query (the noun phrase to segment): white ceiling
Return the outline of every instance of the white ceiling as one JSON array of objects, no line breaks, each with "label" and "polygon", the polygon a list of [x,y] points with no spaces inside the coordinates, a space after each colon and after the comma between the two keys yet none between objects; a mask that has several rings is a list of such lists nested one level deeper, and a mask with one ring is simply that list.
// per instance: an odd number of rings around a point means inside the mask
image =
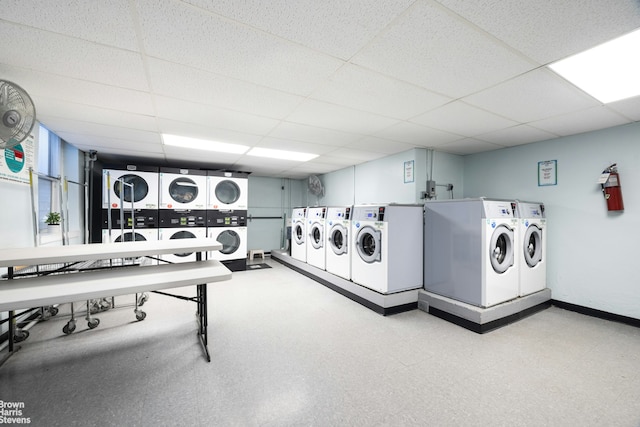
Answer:
[{"label": "white ceiling", "polygon": [[[205,162],[209,167],[248,171],[257,175],[299,178],[324,173],[418,147],[464,155],[600,129],[640,120],[640,96],[604,106],[545,68],[546,64],[640,28],[640,2],[636,0],[598,1],[572,0],[295,0],[143,0],[75,1],[0,0],[0,79],[12,81],[26,89],[36,104],[38,121],[81,150],[97,150],[99,155],[154,159],[156,163]],[[160,133],[170,133],[240,144],[320,154],[316,159],[302,163],[163,147]]]}]

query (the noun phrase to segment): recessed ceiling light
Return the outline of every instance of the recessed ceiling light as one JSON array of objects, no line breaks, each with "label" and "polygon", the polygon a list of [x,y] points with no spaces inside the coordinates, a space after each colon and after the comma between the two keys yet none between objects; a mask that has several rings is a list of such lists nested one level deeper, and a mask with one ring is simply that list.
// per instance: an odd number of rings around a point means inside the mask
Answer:
[{"label": "recessed ceiling light", "polygon": [[277,159],[286,160],[290,160],[304,162],[312,159],[318,157],[318,155],[314,154],[281,150],[263,148],[255,147],[250,150],[247,155]]},{"label": "recessed ceiling light", "polygon": [[165,145],[201,150],[238,154],[244,154],[250,147],[242,145],[226,143],[210,140],[200,139],[181,136],[168,134],[162,134],[163,141]]},{"label": "recessed ceiling light", "polygon": [[640,29],[633,32],[557,62],[548,66],[554,71],[587,93],[604,103],[608,103],[640,95]]}]

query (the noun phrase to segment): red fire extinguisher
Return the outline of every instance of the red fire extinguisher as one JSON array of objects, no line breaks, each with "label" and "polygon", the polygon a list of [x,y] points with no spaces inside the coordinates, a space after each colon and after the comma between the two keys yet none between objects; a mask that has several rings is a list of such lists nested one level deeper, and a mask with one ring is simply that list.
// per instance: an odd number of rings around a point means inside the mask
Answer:
[{"label": "red fire extinguisher", "polygon": [[608,211],[623,211],[624,207],[619,176],[617,169],[617,164],[614,163],[603,171],[603,179],[606,175],[606,181],[601,183],[603,194],[607,203],[607,207]]}]

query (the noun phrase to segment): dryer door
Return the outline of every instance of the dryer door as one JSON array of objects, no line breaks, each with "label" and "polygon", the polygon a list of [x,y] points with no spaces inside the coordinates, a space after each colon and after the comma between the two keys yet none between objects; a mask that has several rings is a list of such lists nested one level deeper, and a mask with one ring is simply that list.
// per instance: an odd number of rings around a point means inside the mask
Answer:
[{"label": "dryer door", "polygon": [[348,237],[346,228],[340,224],[336,224],[331,228],[328,240],[329,240],[331,248],[336,255],[341,255],[347,253],[347,247]]},{"label": "dryer door", "polygon": [[323,231],[323,225],[319,223],[314,223],[311,228],[309,235],[311,239],[310,241],[314,249],[319,249],[323,247],[323,238],[324,240]]},{"label": "dryer door", "polygon": [[147,239],[142,235],[138,233],[126,232],[125,231],[124,235],[118,236],[115,240],[115,242],[119,242],[126,241],[124,242],[137,241],[146,241]]},{"label": "dryer door", "polygon": [[[118,199],[119,199],[123,202],[138,202],[144,199],[149,194],[149,186],[145,179],[135,174],[126,174],[113,181],[113,191]],[[133,185],[133,190],[130,185],[123,185],[122,182]]]},{"label": "dryer door", "polygon": [[[175,233],[170,237],[170,240],[177,239],[196,238],[196,236],[192,233],[188,231],[179,231]],[[181,257],[186,257],[192,254],[190,253],[178,253],[173,255]]]},{"label": "dryer door", "polygon": [[240,247],[241,243],[241,239],[238,233],[232,230],[226,230],[221,233],[217,236],[217,241],[223,245],[222,249],[220,249],[221,254],[229,255],[235,253]]},{"label": "dryer door", "polygon": [[195,181],[189,178],[185,177],[178,177],[171,182],[169,186],[169,194],[172,200],[175,202],[183,204],[188,204],[196,199],[198,195],[198,186]]},{"label": "dryer door", "polygon": [[241,195],[241,191],[239,186],[235,182],[231,180],[223,180],[216,185],[215,190],[215,195],[218,201],[225,204],[230,204],[235,203],[239,199]]},{"label": "dryer door", "polygon": [[542,259],[542,230],[536,224],[531,224],[527,229],[524,236],[524,257],[526,262],[529,267],[535,267]]},{"label": "dryer door", "polygon": [[356,239],[356,247],[359,255],[362,260],[368,263],[381,262],[381,232],[370,226],[366,226],[359,230]]},{"label": "dryer door", "polygon": [[507,271],[514,263],[514,231],[502,223],[496,227],[492,235],[489,248],[489,255],[492,266],[495,272],[501,274]]},{"label": "dryer door", "polygon": [[294,227],[293,233],[294,237],[294,241],[299,245],[303,245],[305,241],[303,225],[301,222],[297,222]]}]

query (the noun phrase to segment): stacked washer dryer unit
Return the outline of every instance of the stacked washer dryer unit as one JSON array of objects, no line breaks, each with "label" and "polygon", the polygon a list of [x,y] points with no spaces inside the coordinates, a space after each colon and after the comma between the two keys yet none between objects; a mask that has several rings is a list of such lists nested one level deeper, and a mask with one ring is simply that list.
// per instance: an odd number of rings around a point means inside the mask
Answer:
[{"label": "stacked washer dryer unit", "polygon": [[352,206],[346,206],[344,207],[328,207],[325,220],[325,257],[326,271],[343,278],[347,280],[351,280],[351,243],[349,242],[350,236]]},{"label": "stacked washer dryer unit", "polygon": [[423,224],[423,206],[419,205],[368,205],[354,206],[353,211],[351,234],[351,278],[353,282],[383,294],[388,294],[411,289],[417,289],[423,287],[423,242],[421,237]]},{"label": "stacked washer dryer unit", "polygon": [[247,240],[248,236],[247,223],[248,197],[248,174],[240,172],[214,171],[209,171],[207,178],[207,217],[208,237],[215,239],[223,246],[221,250],[209,253],[209,257],[220,261],[232,271],[241,271],[246,270],[247,256]]},{"label": "stacked washer dryer unit", "polygon": [[[207,180],[206,171],[188,169],[166,168],[161,168],[159,176],[159,215],[160,219],[159,240],[194,238],[206,238],[206,202],[207,194],[206,190]],[[196,253],[180,253],[176,254],[163,255],[162,259],[166,261],[176,263],[196,260]]]},{"label": "stacked washer dryer unit", "polygon": [[519,283],[519,296],[525,296],[540,291],[546,288],[546,220],[544,204],[537,202],[531,202],[517,201],[517,209],[519,220],[519,236],[520,248],[516,250],[516,255],[519,259],[520,276]]},{"label": "stacked washer dryer unit", "polygon": [[484,308],[492,306],[517,298],[519,294],[519,271],[518,258],[515,254],[518,243],[518,221],[515,201],[491,200],[480,198],[426,202],[425,207],[425,221],[424,234],[425,256],[424,268],[425,290],[437,294],[470,304]]},{"label": "stacked washer dryer unit", "polygon": [[[158,192],[158,168],[132,165],[124,166],[108,166],[103,169],[102,239],[102,243],[125,241],[157,241],[159,221],[158,210],[159,201]],[[109,222],[109,211],[111,217]]]},{"label": "stacked washer dryer unit", "polygon": [[307,207],[307,231],[306,256],[308,264],[320,269],[325,270],[326,266],[325,241],[325,225],[326,207]]},{"label": "stacked washer dryer unit", "polygon": [[292,223],[292,233],[291,254],[292,258],[303,262],[307,262],[306,251],[306,217],[307,207],[297,207],[292,209],[292,215],[291,219]]}]

